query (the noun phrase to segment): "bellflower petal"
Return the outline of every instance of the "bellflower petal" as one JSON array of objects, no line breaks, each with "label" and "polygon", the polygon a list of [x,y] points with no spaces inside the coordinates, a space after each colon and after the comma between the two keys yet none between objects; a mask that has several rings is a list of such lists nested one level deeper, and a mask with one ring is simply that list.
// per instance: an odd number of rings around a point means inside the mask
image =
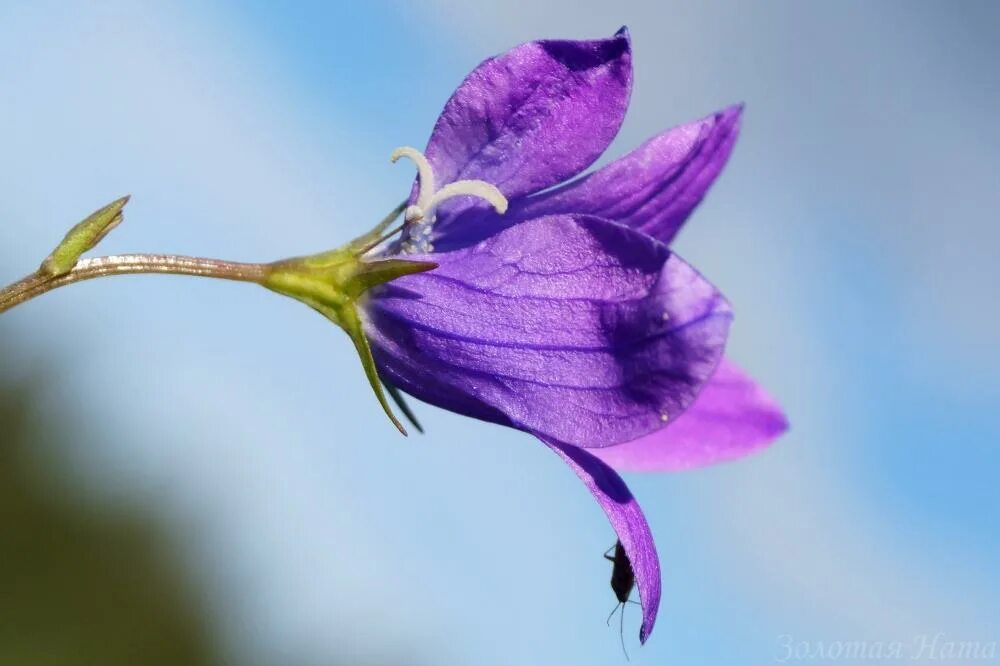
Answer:
[{"label": "bellflower petal", "polygon": [[729,305],[716,289],[665,246],[636,231],[594,217],[553,216],[526,221],[476,245],[449,253],[434,253],[437,270],[401,278],[372,292],[366,307],[366,330],[383,376],[394,385],[420,399],[451,410],[525,430],[545,438],[580,446],[606,446],[632,440],[655,430],[689,406],[720,360],[731,317]]},{"label": "bellflower petal", "polygon": [[633,569],[642,607],[643,619],[640,631],[640,642],[644,643],[650,634],[655,623],[661,596],[661,577],[658,556],[649,526],[637,502],[622,479],[618,474],[590,452],[576,447],[546,442],[573,470],[585,484],[607,515],[625,550]]},{"label": "bellflower petal", "polygon": [[744,456],[770,443],[787,429],[788,422],[778,403],[758,384],[732,362],[724,359],[695,401],[676,421],[659,430],[633,441],[594,451],[595,455],[616,469],[624,471],[673,471],[703,466]]},{"label": "bellflower petal", "polygon": [[724,167],[738,136],[742,106],[733,106],[701,120],[671,129],[651,139],[629,154],[570,184],[525,200],[523,216],[527,217],[557,213],[591,214],[634,227],[666,243],[670,242]]},{"label": "bellflower petal", "polygon": [[[481,180],[495,185],[509,199],[541,190],[577,175],[600,156],[617,133],[626,111],[632,80],[631,53],[628,33],[623,29],[611,38],[588,41],[547,40],[525,43],[482,63],[465,79],[446,104],[434,128],[425,152],[439,184],[465,179]],[[446,225],[448,215],[475,203],[468,199],[450,201],[439,210],[439,224]]]},{"label": "bellflower petal", "polygon": [[739,133],[742,105],[736,105],[697,121],[671,129],[649,140],[630,153],[598,170],[560,187],[546,192],[513,200],[507,213],[503,217],[483,207],[467,210],[441,230],[435,245],[443,249],[451,249],[469,244],[525,219],[552,214],[585,214],[597,216],[635,228],[665,243],[669,244],[725,166]]}]

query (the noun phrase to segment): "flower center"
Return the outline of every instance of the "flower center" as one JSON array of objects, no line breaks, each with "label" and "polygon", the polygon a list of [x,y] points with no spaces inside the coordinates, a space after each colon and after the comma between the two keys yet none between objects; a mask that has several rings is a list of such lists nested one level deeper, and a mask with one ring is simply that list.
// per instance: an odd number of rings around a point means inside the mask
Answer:
[{"label": "flower center", "polygon": [[449,183],[437,190],[432,166],[421,152],[411,147],[400,147],[393,151],[390,159],[394,164],[400,157],[407,157],[416,165],[419,178],[417,201],[405,209],[404,214],[405,225],[400,250],[401,254],[425,254],[434,251],[431,239],[436,210],[446,200],[460,196],[470,196],[482,199],[491,204],[498,213],[503,214],[507,210],[508,202],[502,193],[492,184],[479,180],[460,180]]}]

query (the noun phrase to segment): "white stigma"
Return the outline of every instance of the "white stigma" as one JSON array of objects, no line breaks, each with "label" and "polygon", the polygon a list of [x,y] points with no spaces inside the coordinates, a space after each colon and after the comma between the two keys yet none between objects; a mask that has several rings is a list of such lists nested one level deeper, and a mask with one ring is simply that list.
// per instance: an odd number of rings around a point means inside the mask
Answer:
[{"label": "white stigma", "polygon": [[411,147],[399,147],[392,152],[390,159],[394,163],[401,157],[407,157],[416,165],[419,179],[417,203],[408,206],[404,212],[405,227],[403,240],[400,246],[401,254],[425,254],[433,251],[431,240],[436,209],[446,200],[459,196],[473,196],[484,200],[491,204],[498,213],[504,214],[508,207],[508,201],[494,185],[480,180],[460,180],[449,183],[437,190],[432,166],[421,152]]}]

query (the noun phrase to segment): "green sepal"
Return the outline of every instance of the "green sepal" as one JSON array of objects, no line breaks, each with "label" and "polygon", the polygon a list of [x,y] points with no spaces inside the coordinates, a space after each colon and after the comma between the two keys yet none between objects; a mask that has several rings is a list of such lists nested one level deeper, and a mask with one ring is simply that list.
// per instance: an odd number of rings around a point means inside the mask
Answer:
[{"label": "green sepal", "polygon": [[423,434],[424,430],[413,411],[408,404],[400,390],[388,381],[383,380],[384,387],[389,396],[407,419],[416,429],[419,433]]},{"label": "green sepal", "polygon": [[384,232],[403,212],[407,206],[407,202],[403,201],[384,218],[371,230],[357,237],[345,245],[335,250],[322,253],[306,258],[315,265],[334,263],[343,260],[344,256],[359,257],[379,244],[384,238]]},{"label": "green sepal", "polygon": [[358,254],[362,254],[369,249],[381,239],[386,230],[405,210],[408,204],[408,201],[403,201],[384,218],[371,230],[348,243],[346,247]]},{"label": "green sepal", "polygon": [[313,307],[319,312],[342,328],[351,339],[358,353],[365,374],[379,403],[392,423],[404,437],[408,435],[406,429],[394,414],[386,398],[368,340],[364,333],[360,317],[356,307],[352,306],[333,309],[322,306]]},{"label": "green sepal", "polygon": [[82,255],[97,245],[110,231],[121,223],[123,219],[122,210],[129,200],[130,196],[125,196],[101,208],[73,227],[59,244],[41,264],[40,271],[48,276],[57,277],[69,273],[77,263]]},{"label": "green sepal", "polygon": [[357,271],[349,282],[348,287],[352,296],[356,298],[371,288],[391,281],[404,276],[428,271],[437,268],[438,264],[433,262],[408,260],[391,258],[363,262],[359,264]]},{"label": "green sepal", "polygon": [[364,333],[362,319],[359,308],[366,292],[375,287],[403,276],[431,270],[437,267],[435,263],[392,258],[364,260],[350,244],[342,248],[311,256],[285,260],[270,265],[268,275],[262,283],[267,288],[303,302],[343,329],[350,337],[358,353],[366,376],[380,404],[391,421],[402,434],[407,434],[402,424],[395,416],[386,398],[368,340]]}]

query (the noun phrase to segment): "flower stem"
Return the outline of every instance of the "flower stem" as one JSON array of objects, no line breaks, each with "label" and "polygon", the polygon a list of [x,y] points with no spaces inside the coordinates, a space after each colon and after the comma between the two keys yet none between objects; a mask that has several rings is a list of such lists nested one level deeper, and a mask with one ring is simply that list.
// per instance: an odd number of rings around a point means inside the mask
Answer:
[{"label": "flower stem", "polygon": [[164,274],[185,275],[257,283],[263,283],[271,270],[268,264],[242,263],[203,258],[170,255],[148,254],[132,254],[100,257],[80,260],[67,274],[52,276],[40,270],[20,280],[0,289],[0,314],[49,291],[75,283],[106,276],[125,274]]}]

